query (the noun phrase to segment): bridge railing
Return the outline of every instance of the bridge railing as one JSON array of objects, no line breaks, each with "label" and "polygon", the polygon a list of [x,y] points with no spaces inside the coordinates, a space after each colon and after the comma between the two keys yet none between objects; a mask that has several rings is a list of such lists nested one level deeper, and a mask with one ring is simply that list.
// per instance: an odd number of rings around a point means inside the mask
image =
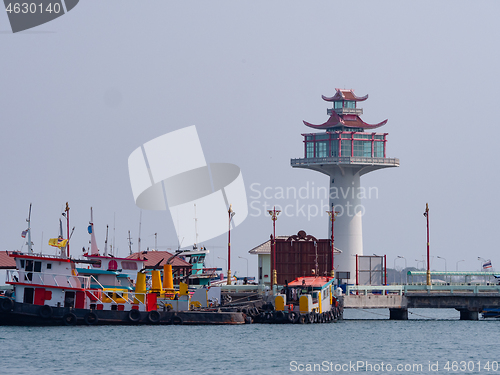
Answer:
[{"label": "bridge railing", "polygon": [[405,294],[408,292],[430,292],[432,291],[454,293],[476,293],[474,294],[483,293],[500,293],[500,285],[489,285],[479,284],[463,285],[453,284],[447,285],[441,284],[425,285],[419,285],[411,284],[409,285],[404,285],[403,293]]},{"label": "bridge railing", "polygon": [[384,295],[388,294],[392,294],[403,295],[403,285],[380,286],[366,285],[347,285],[346,290],[346,295],[359,294],[363,295],[372,294],[380,294]]}]

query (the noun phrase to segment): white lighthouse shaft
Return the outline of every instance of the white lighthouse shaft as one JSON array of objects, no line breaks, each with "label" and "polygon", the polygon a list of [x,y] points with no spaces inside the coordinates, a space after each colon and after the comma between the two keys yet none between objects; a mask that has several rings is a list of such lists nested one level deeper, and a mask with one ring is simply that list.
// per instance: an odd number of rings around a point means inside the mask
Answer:
[{"label": "white lighthouse shaft", "polygon": [[[330,177],[330,195],[329,206],[334,208],[338,213],[334,226],[334,246],[343,252],[335,255],[334,264],[336,272],[350,272],[350,282],[354,282],[356,275],[356,255],[363,255],[362,220],[362,216],[364,212],[364,207],[361,199],[360,182],[359,168],[345,168],[341,169],[337,167],[335,168],[324,168]],[[331,225],[329,225],[329,233],[328,238],[331,238]]]}]

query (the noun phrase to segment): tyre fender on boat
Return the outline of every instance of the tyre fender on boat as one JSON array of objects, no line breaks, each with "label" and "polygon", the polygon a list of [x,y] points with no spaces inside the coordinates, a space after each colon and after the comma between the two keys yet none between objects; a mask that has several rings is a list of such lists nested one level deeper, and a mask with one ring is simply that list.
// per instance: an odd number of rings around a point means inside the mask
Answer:
[{"label": "tyre fender on boat", "polygon": [[75,326],[77,322],[77,318],[75,314],[73,313],[68,313],[64,315],[62,319],[64,324],[67,326]]},{"label": "tyre fender on boat", "polygon": [[285,315],[283,311],[277,311],[275,314],[277,320],[283,320],[285,317]]},{"label": "tyre fender on boat", "polygon": [[42,305],[39,311],[39,315],[44,319],[48,319],[52,317],[53,313],[53,310],[51,306],[47,305]]},{"label": "tyre fender on boat", "polygon": [[12,299],[8,298],[2,298],[0,302],[0,310],[5,312],[9,312],[13,310],[14,306],[14,302]]},{"label": "tyre fender on boat", "polygon": [[307,323],[308,319],[308,316],[305,314],[301,314],[299,317],[298,322],[301,324],[303,324]]},{"label": "tyre fender on boat", "polygon": [[174,325],[181,325],[183,324],[183,320],[182,318],[178,316],[174,316],[173,318],[172,316],[171,323]]},{"label": "tyre fender on boat", "polygon": [[307,317],[308,323],[314,323],[315,319],[314,316],[314,312],[313,314],[312,312],[308,314]]},{"label": "tyre fender on boat", "polygon": [[85,315],[84,320],[87,325],[94,325],[98,323],[98,317],[94,312],[90,312]]},{"label": "tyre fender on boat", "polygon": [[149,322],[154,323],[154,324],[159,323],[160,319],[160,314],[158,311],[154,310],[149,312],[148,317]]},{"label": "tyre fender on boat", "polygon": [[290,323],[294,323],[296,319],[297,314],[294,312],[292,311],[288,313],[287,318]]},{"label": "tyre fender on boat", "polygon": [[141,316],[140,312],[138,310],[132,309],[134,310],[130,310],[128,314],[128,319],[132,322],[138,322],[140,320]]}]

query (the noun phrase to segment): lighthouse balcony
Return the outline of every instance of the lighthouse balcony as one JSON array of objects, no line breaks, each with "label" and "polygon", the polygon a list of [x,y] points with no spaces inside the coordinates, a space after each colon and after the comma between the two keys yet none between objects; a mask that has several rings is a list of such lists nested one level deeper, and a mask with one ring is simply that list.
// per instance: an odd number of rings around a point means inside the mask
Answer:
[{"label": "lighthouse balcony", "polygon": [[327,113],[330,117],[334,111],[335,112],[339,115],[350,114],[358,115],[362,115],[363,113],[363,109],[361,108],[350,108],[345,107],[341,108],[331,108],[327,109]]},{"label": "lighthouse balcony", "polygon": [[291,167],[305,167],[311,165],[323,165],[327,164],[350,165],[373,165],[399,167],[399,159],[397,158],[366,157],[317,157],[313,158],[307,158],[291,159]]}]

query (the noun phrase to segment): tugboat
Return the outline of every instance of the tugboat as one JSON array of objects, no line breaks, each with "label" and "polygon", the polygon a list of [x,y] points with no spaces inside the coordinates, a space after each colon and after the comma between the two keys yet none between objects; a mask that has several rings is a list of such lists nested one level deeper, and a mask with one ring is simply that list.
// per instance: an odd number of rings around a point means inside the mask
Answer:
[{"label": "tugboat", "polygon": [[[23,236],[28,238],[28,253],[13,252],[9,255],[16,261],[16,270],[7,272],[7,284],[12,285],[13,289],[0,299],[0,325],[66,325],[71,326],[79,324],[93,325],[98,324],[245,324],[245,317],[244,313],[222,308],[210,301],[208,291],[203,288],[191,297],[187,290],[187,284],[181,283],[179,292],[174,291],[171,267],[165,266],[163,283],[168,286],[165,291],[160,282],[160,270],[153,271],[153,287],[149,292],[146,288],[146,275],[143,266],[143,260],[125,259],[99,255],[97,247],[92,246],[91,254],[84,260],[75,260],[69,257],[69,240],[63,238],[62,224],[58,238],[50,239],[49,244],[59,248],[59,254],[54,256],[35,254],[32,247],[30,222],[31,206],[27,230],[23,232]],[[135,272],[135,286],[130,277],[122,272],[124,270]],[[88,268],[77,268],[76,263],[89,264]],[[93,224],[91,223],[91,242],[96,242],[93,233]],[[70,211],[67,204],[66,211]]]},{"label": "tugboat", "polygon": [[296,323],[300,324],[309,323],[322,323],[335,322],[342,318],[343,310],[341,303],[334,294],[334,277],[307,276],[309,277],[300,277],[287,284],[274,299],[274,305],[269,302],[262,307],[264,311],[254,317],[254,321],[260,323]]}]

